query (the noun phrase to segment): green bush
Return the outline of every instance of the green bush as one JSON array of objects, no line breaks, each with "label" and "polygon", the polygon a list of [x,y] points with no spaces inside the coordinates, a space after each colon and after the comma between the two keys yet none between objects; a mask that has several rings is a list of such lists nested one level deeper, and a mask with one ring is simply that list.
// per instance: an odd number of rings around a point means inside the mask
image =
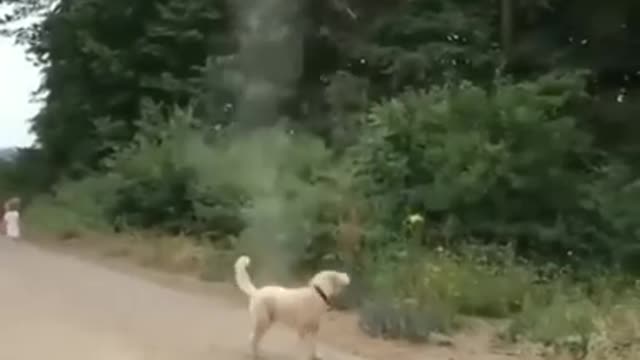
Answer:
[{"label": "green bush", "polygon": [[395,260],[385,260],[389,262],[382,265],[376,265],[377,271],[374,278],[374,287],[390,296],[419,304],[444,303],[456,314],[471,315],[490,317],[506,317],[521,310],[525,299],[539,278],[532,267],[517,263],[506,250],[495,253],[502,257],[493,259],[487,257],[486,252],[466,252],[462,254],[453,254],[442,249],[433,253],[416,250],[413,255],[401,255]]},{"label": "green bush", "polygon": [[585,294],[579,293],[572,294],[567,291],[552,294],[552,299],[547,305],[526,299],[522,312],[515,317],[508,330],[508,337],[513,340],[522,339],[557,346],[584,347],[588,342],[589,338],[595,329],[595,321],[600,316],[602,309],[597,307]]},{"label": "green bush", "polygon": [[[597,154],[589,134],[571,114],[584,98],[584,83],[579,76],[551,74],[529,82],[497,82],[491,91],[465,82],[423,91],[411,91],[374,106],[357,145],[350,150],[350,157],[357,174],[355,185],[368,199],[377,221],[385,226],[387,232],[402,232],[401,225],[407,215],[417,213],[425,217],[427,226],[422,240],[449,245],[466,245],[470,239],[477,243],[515,243],[519,253],[555,261],[595,258],[607,263],[632,239],[638,239],[636,188],[631,173],[621,174],[622,170],[607,165],[611,161]],[[387,242],[391,237],[382,236],[371,240]]]},{"label": "green bush", "polygon": [[[113,153],[104,163],[104,173],[78,181],[62,182],[53,193],[53,199],[32,209],[41,218],[48,209],[62,207],[69,220],[55,222],[61,227],[81,227],[86,221],[74,220],[73,216],[100,219],[100,229],[108,228],[119,231],[128,229],[157,230],[172,234],[184,234],[214,241],[224,240],[251,254],[267,269],[283,274],[300,264],[318,264],[324,256],[333,252],[333,235],[344,196],[350,188],[344,183],[350,180],[336,164],[337,160],[319,139],[308,134],[293,132],[281,127],[262,128],[238,137],[226,129],[207,128],[189,109],[176,108],[171,111],[147,102],[142,113],[139,132],[128,146],[113,149]],[[49,229],[54,224],[41,224]]]},{"label": "green bush", "polygon": [[[413,341],[426,341],[431,332],[446,332],[461,324],[462,316],[494,317],[508,319],[508,327],[500,334],[510,341],[538,343],[575,354],[587,354],[594,339],[618,337],[608,325],[605,334],[601,323],[621,309],[634,309],[628,300],[636,297],[628,278],[607,273],[579,282],[558,266],[538,267],[517,261],[510,248],[482,247],[470,246],[457,253],[442,250],[431,252],[398,252],[384,251],[384,256],[377,256],[367,269],[372,276],[368,300],[359,311],[361,329],[373,337],[401,338]],[[634,327],[636,323],[624,323]]]},{"label": "green bush", "polygon": [[206,237],[217,240],[230,235],[237,235],[243,226],[240,216],[241,196],[233,187],[204,189],[198,186],[198,167],[205,166],[213,155],[213,149],[207,147],[207,153],[198,155],[197,159],[189,158],[195,154],[188,153],[192,143],[202,141],[206,131],[188,109],[175,109],[166,115],[161,108],[148,104],[140,123],[144,124],[133,143],[124,148],[118,149],[106,162],[108,173],[121,179],[121,184],[114,196],[116,200],[109,214],[112,222],[118,227],[130,227],[142,229],[160,229],[170,233],[182,233]]},{"label": "green bush", "polygon": [[425,276],[426,285],[439,295],[443,300],[451,304],[462,314],[492,317],[505,317],[517,311],[521,308],[524,297],[530,289],[534,276],[530,270],[518,267],[500,268],[481,264],[452,262],[441,262],[434,264],[426,265],[427,269]]},{"label": "green bush", "polygon": [[28,228],[62,238],[76,237],[83,233],[102,232],[110,232],[112,227],[108,219],[108,212],[112,207],[115,200],[115,195],[121,183],[120,179],[108,176],[91,176],[77,181],[69,181],[59,184],[51,195],[42,195],[34,198],[26,209],[24,216]]},{"label": "green bush", "polygon": [[[143,106],[136,137],[126,146],[111,149],[112,155],[103,163],[101,175],[114,182],[103,211],[112,227],[154,229],[218,240],[238,240],[245,250],[274,258],[273,263],[319,263],[325,255],[333,253],[336,228],[345,210],[357,206],[365,208],[362,224],[366,234],[365,246],[385,248],[408,234],[403,224],[407,214],[418,213],[426,219],[424,230],[409,237],[420,245],[458,247],[471,243],[516,244],[517,253],[562,261],[592,257],[620,263],[631,269],[638,254],[634,241],[640,236],[634,178],[629,168],[606,159],[597,161],[589,136],[568,113],[583,97],[583,82],[578,76],[552,74],[526,83],[496,82],[490,91],[468,83],[453,84],[423,92],[411,91],[372,107],[368,120],[362,127],[356,145],[349,148],[344,157],[338,157],[317,137],[279,127],[239,132],[208,125],[188,109],[170,109],[148,103]],[[506,310],[484,309],[470,311],[502,313]],[[467,308],[481,307],[476,298]],[[265,249],[279,249],[267,256]]]},{"label": "green bush", "polygon": [[[210,155],[206,162],[196,164],[191,161],[197,180],[197,187],[207,192],[212,189],[239,189],[246,199],[241,205],[240,213],[244,226],[238,235],[237,246],[243,251],[253,254],[264,269],[282,275],[291,271],[291,267],[301,263],[318,263],[322,257],[333,250],[327,243],[335,223],[337,210],[342,200],[337,178],[340,174],[333,155],[320,140],[307,134],[290,132],[281,126],[256,130],[241,136],[222,139],[209,148]],[[207,152],[207,145],[201,142],[192,142],[188,151],[192,154],[202,154]],[[198,160],[198,155],[189,157]]]},{"label": "green bush", "polygon": [[359,326],[365,333],[373,337],[389,339],[403,339],[415,342],[427,342],[433,333],[446,333],[452,330],[454,320],[453,315],[446,307],[433,304],[427,308],[409,304],[394,304],[388,301],[378,301],[369,301],[361,307],[359,313]]}]

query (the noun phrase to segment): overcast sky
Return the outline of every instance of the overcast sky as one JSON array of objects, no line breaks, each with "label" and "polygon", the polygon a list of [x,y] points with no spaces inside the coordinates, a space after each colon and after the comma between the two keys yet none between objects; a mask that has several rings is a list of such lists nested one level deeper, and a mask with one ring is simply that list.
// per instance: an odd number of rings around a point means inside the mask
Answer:
[{"label": "overcast sky", "polygon": [[37,68],[31,65],[25,58],[24,48],[13,44],[13,40],[0,36],[0,148],[19,146],[30,146],[34,140],[34,136],[29,133],[29,119],[35,115],[41,106],[30,102],[31,94],[40,84],[40,74]]}]

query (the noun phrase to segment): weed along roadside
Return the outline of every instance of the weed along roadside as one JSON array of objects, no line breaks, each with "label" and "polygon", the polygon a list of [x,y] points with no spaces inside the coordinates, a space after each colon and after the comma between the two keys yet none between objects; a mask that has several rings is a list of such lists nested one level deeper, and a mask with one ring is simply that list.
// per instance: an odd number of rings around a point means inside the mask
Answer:
[{"label": "weed along roadside", "polygon": [[[616,332],[611,339],[602,335],[615,320],[617,325],[634,330],[637,303],[634,292],[628,289],[620,294],[606,293],[607,286],[590,295],[577,283],[568,288],[572,280],[560,277],[540,279],[539,270],[526,264],[518,264],[507,249],[490,249],[501,253],[502,264],[486,264],[487,249],[477,249],[463,255],[438,252],[422,255],[422,274],[418,276],[415,262],[387,269],[360,293],[346,295],[358,298],[344,301],[349,305],[345,311],[331,314],[323,325],[321,340],[374,359],[382,359],[381,354],[401,354],[406,357],[481,354],[489,359],[498,359],[506,354],[528,360],[551,356],[582,356],[587,349],[592,354],[620,351],[619,345],[630,340],[631,333]],[[222,297],[239,307],[245,302],[230,282],[232,265],[236,254],[227,250],[206,249],[188,237],[171,238],[139,234],[135,236],[115,237],[96,236],[61,240],[39,237],[38,244],[55,250],[74,253],[146,278],[187,291],[202,292],[210,296]],[[604,276],[597,281],[605,284],[613,279]],[[304,278],[298,278],[292,283],[300,283]]]}]

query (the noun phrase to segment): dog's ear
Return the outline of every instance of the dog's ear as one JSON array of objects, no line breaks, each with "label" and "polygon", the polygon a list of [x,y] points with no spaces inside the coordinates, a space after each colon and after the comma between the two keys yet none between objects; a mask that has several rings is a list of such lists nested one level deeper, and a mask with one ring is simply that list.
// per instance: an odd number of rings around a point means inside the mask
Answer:
[{"label": "dog's ear", "polygon": [[341,273],[341,277],[344,284],[345,285],[349,285],[350,283],[350,278],[348,274],[346,273]]},{"label": "dog's ear", "polygon": [[333,278],[333,280],[335,287],[340,288],[344,287],[350,284],[350,278],[348,274],[343,272],[337,272]]}]

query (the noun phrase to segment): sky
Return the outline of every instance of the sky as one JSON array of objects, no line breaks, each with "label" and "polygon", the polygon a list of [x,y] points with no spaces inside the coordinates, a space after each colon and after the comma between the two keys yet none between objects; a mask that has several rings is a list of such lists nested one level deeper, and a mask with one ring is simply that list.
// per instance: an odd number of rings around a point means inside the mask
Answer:
[{"label": "sky", "polygon": [[25,57],[25,49],[14,44],[12,39],[0,36],[0,148],[13,147],[23,147],[32,145],[35,138],[29,131],[30,126],[29,119],[38,112],[41,104],[31,103],[32,93],[39,87],[41,76],[39,70],[27,61]]}]

